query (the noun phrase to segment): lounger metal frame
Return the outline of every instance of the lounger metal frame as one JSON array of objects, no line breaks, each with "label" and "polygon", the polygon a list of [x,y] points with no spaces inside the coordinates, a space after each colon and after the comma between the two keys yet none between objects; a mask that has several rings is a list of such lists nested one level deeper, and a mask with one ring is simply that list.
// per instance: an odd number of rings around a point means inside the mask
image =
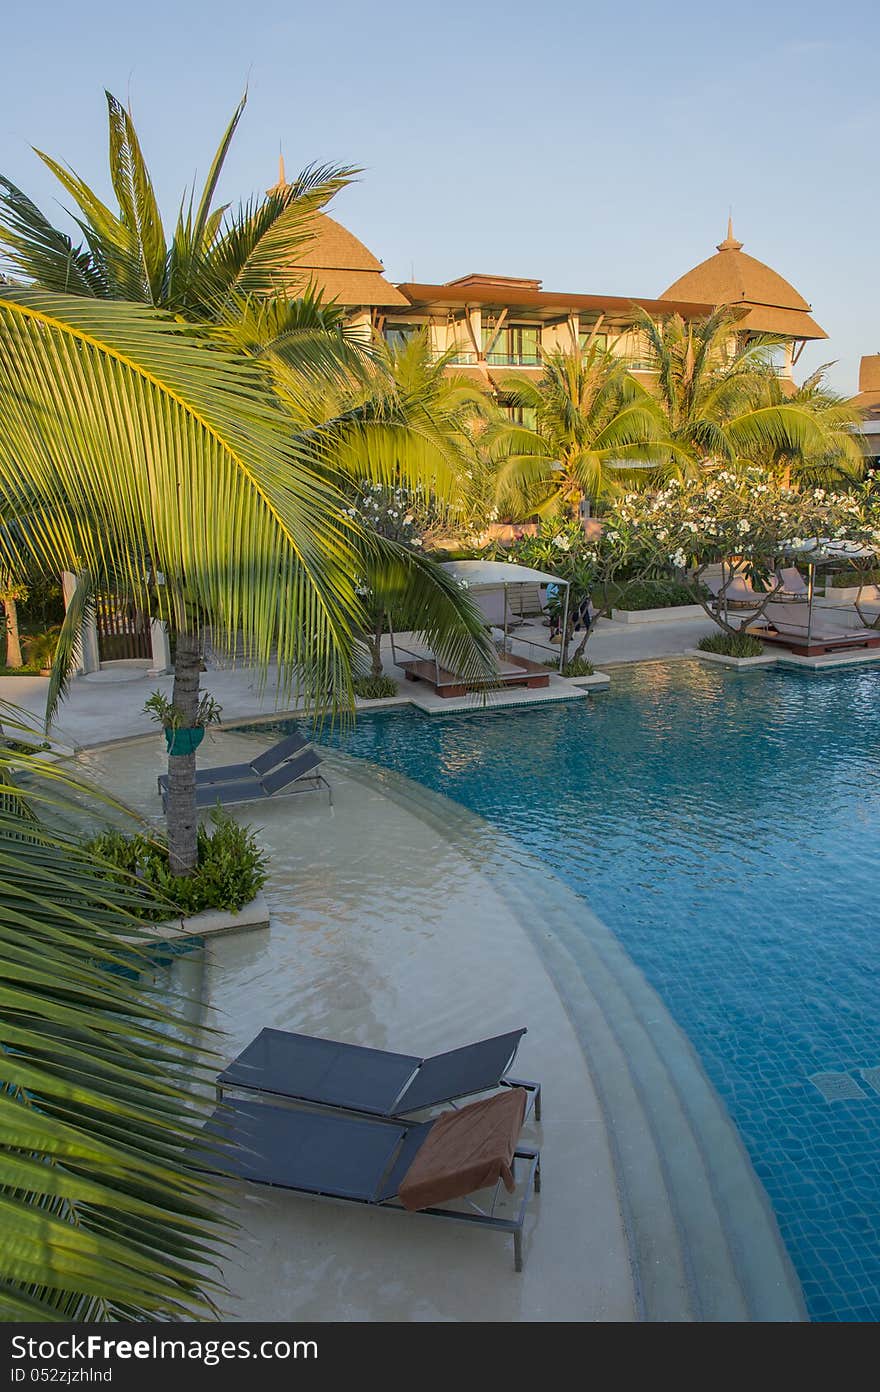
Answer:
[{"label": "lounger metal frame", "polygon": [[[199,1166],[243,1183],[254,1183],[270,1189],[284,1190],[314,1199],[342,1204],[357,1204],[365,1208],[379,1208],[398,1213],[409,1213],[475,1225],[513,1236],[514,1270],[521,1273],[524,1265],[523,1233],[529,1195],[541,1192],[540,1150],[534,1147],[518,1144],[513,1154],[511,1167],[512,1175],[517,1183],[516,1161],[525,1162],[527,1168],[522,1196],[515,1213],[510,1217],[501,1217],[481,1210],[467,1197],[474,1211],[435,1207],[407,1210],[398,1199],[396,1190],[386,1197],[381,1196],[381,1191],[402,1161],[414,1159],[421,1143],[413,1145],[412,1140],[421,1132],[427,1134],[433,1122],[410,1122],[372,1117],[359,1117],[365,1125],[396,1129],[400,1134],[400,1142],[391,1155],[377,1185],[381,1197],[373,1198],[356,1196],[325,1188],[314,1188],[267,1178],[251,1173],[242,1173],[222,1165],[223,1133],[212,1148],[210,1163],[205,1163],[207,1156],[196,1157]],[[314,1110],[295,1107],[280,1109],[265,1103],[245,1104],[249,1115],[255,1116],[264,1108],[266,1112],[289,1111],[291,1116],[308,1115]],[[234,1102],[223,1103],[212,1119],[236,1110]],[[494,1191],[493,1209],[497,1199],[499,1180]],[[401,1180],[409,1167],[408,1163],[400,1175]],[[323,1113],[330,1119],[334,1113]]]}]

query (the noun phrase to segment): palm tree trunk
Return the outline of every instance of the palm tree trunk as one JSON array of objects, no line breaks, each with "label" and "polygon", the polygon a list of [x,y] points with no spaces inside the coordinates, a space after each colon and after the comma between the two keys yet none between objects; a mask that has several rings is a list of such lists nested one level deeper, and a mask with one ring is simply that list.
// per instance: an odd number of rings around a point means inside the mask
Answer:
[{"label": "palm tree trunk", "polygon": [[381,651],[381,644],[384,628],[384,614],[380,614],[375,620],[373,633],[368,642],[371,658],[371,677],[380,678],[383,674],[383,667]]},{"label": "palm tree trunk", "polygon": [[[196,868],[197,859],[196,754],[169,755],[168,781],[167,828],[170,870],[175,875],[190,876]],[[199,686],[201,667],[201,647],[199,639],[193,634],[177,633],[172,702],[184,717],[184,726],[194,726],[199,703]]]},{"label": "palm tree trunk", "polygon": [[20,642],[17,611],[17,602],[13,599],[7,598],[4,602],[6,637],[6,665],[11,668],[21,668],[23,664]]}]

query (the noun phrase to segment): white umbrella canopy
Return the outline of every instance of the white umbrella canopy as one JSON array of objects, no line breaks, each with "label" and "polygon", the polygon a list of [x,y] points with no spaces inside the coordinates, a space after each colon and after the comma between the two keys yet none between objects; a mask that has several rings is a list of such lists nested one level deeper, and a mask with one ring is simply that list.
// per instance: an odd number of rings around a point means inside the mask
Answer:
[{"label": "white umbrella canopy", "polygon": [[[442,568],[458,582],[474,593],[475,599],[490,624],[503,630],[503,645],[507,648],[509,619],[508,592],[511,587],[529,585],[564,587],[562,631],[566,630],[568,619],[570,582],[558,576],[512,562],[472,559],[444,562],[440,563]],[[565,645],[564,640],[560,645],[559,670],[562,671]],[[493,591],[498,598],[498,604],[494,606],[491,599]],[[534,646],[545,646],[529,639]]]},{"label": "white umbrella canopy", "polygon": [[791,554],[812,565],[831,564],[846,560],[869,559],[877,555],[877,548],[869,547],[850,541],[825,538],[812,538],[790,548]]},{"label": "white umbrella canopy", "polygon": [[554,584],[567,586],[569,582],[557,576],[511,562],[490,561],[474,559],[441,562],[441,568],[471,589],[489,589],[520,584]]}]

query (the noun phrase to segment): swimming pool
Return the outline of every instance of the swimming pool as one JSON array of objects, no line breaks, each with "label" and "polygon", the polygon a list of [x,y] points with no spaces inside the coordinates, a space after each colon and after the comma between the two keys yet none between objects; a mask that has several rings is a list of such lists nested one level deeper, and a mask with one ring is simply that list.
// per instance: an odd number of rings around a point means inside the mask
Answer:
[{"label": "swimming pool", "polygon": [[376,712],[327,742],[392,768],[456,800],[522,842],[580,894],[617,935],[692,1041],[737,1125],[771,1199],[813,1319],[877,1320],[880,1311],[880,1070],[880,965],[878,839],[880,789],[880,671],[870,668],[811,674],[773,669],[738,673],[678,661],[616,671],[609,696],[500,713],[428,718],[410,711]]}]

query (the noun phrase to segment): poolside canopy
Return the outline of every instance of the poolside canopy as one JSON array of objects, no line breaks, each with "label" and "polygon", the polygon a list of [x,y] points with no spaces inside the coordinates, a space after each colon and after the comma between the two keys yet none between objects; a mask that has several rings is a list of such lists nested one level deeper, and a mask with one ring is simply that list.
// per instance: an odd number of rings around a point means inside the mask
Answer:
[{"label": "poolside canopy", "polygon": [[466,583],[469,589],[493,589],[522,584],[537,584],[543,586],[550,584],[568,586],[568,582],[559,577],[511,562],[488,561],[479,559],[442,562],[441,568],[458,580]]},{"label": "poolside canopy", "polygon": [[[554,575],[508,561],[493,561],[473,559],[440,563],[441,567],[471,591],[484,597],[484,601],[480,605],[488,620],[503,630],[503,649],[509,648],[509,629],[512,616],[509,601],[509,590],[519,586],[557,586],[564,595],[562,630],[567,626],[569,603],[569,582]],[[500,612],[496,614],[485,603],[485,597],[493,592],[501,597]],[[559,668],[561,673],[564,659],[565,643],[560,643]],[[530,646],[545,647],[532,639]]]}]

